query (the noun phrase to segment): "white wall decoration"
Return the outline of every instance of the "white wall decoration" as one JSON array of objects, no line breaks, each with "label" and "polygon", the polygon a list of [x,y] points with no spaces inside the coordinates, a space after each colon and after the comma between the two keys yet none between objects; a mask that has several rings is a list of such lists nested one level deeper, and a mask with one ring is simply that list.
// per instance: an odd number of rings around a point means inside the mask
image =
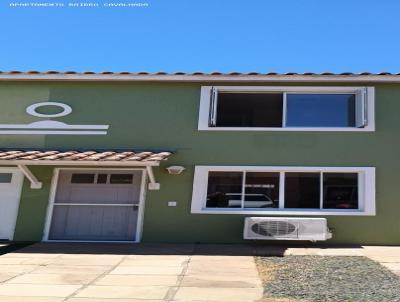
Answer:
[{"label": "white wall decoration", "polygon": [[[32,104],[26,108],[26,113],[36,117],[46,118],[48,119],[27,124],[0,124],[0,134],[20,134],[61,135],[106,135],[109,125],[70,125],[62,122],[51,120],[51,118],[63,117],[72,113],[72,109],[69,105],[58,102],[52,102],[41,102]],[[61,112],[53,114],[46,114],[37,112],[37,109],[45,106],[53,106],[61,108]]]}]

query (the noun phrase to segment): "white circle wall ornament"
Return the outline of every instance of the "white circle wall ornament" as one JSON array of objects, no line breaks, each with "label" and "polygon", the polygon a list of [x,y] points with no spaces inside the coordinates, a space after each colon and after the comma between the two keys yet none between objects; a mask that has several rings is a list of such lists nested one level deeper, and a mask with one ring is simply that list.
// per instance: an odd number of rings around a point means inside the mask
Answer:
[{"label": "white circle wall ornament", "polygon": [[[40,117],[49,118],[62,117],[67,115],[71,113],[72,112],[72,108],[68,105],[62,103],[56,102],[39,102],[41,103],[36,103],[31,105],[26,108],[26,113],[27,113],[33,116]],[[61,112],[53,114],[46,114],[38,113],[36,110],[41,107],[45,107],[43,106],[54,106],[59,107],[63,109]]]}]

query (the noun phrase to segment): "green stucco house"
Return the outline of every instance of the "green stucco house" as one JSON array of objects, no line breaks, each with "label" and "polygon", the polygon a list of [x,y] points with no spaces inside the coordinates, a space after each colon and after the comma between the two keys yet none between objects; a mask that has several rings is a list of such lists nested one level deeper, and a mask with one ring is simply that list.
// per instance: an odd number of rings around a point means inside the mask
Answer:
[{"label": "green stucco house", "polygon": [[373,244],[400,245],[400,186],[395,175],[400,167],[400,145],[398,138],[400,127],[400,74],[381,73],[305,74],[179,73],[1,72],[0,81],[0,239],[15,241],[166,242],[241,243],[261,239],[260,243],[321,241],[330,244]]}]

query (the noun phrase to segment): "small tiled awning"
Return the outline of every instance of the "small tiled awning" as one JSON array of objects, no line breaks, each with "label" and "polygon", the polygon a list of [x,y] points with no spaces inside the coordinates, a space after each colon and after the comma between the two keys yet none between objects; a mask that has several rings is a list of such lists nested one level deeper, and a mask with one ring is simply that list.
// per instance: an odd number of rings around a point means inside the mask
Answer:
[{"label": "small tiled awning", "polygon": [[99,166],[157,166],[161,163],[159,162],[167,159],[171,154],[171,152],[162,152],[142,151],[138,152],[132,151],[73,151],[46,151],[34,150],[30,151],[16,150],[0,150],[0,165],[76,165],[85,165],[90,166],[94,165]]},{"label": "small tiled awning", "polygon": [[152,167],[160,165],[160,161],[166,160],[172,153],[170,152],[163,152],[143,151],[139,152],[126,150],[122,151],[115,151],[111,150],[103,151],[72,151],[24,150],[0,150],[0,166],[17,166],[25,176],[31,183],[31,188],[36,189],[42,188],[42,184],[27,166],[39,165],[56,166],[71,166],[124,167],[145,167],[149,180],[148,187],[152,190],[159,190],[160,184],[156,182]]}]

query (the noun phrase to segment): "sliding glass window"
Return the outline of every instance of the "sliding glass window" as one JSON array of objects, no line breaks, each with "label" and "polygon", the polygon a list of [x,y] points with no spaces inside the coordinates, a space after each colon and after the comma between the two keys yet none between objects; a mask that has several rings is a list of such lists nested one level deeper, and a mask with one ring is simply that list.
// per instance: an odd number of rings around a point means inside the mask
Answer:
[{"label": "sliding glass window", "polygon": [[289,131],[302,129],[311,131],[317,128],[334,131],[339,130],[350,130],[373,127],[373,88],[361,87],[259,87],[244,87],[236,86],[210,87],[202,87],[201,98],[199,127],[202,128],[206,126],[208,130],[216,129],[229,130],[280,130],[285,129]]},{"label": "sliding glass window", "polygon": [[[283,209],[339,209],[343,210],[350,209],[359,209],[359,190],[358,185],[359,173],[327,172],[287,172],[283,171],[279,172],[229,171],[210,171],[208,174],[206,208],[234,208],[251,209],[260,208]],[[281,183],[284,187],[283,192],[280,192]]]}]

